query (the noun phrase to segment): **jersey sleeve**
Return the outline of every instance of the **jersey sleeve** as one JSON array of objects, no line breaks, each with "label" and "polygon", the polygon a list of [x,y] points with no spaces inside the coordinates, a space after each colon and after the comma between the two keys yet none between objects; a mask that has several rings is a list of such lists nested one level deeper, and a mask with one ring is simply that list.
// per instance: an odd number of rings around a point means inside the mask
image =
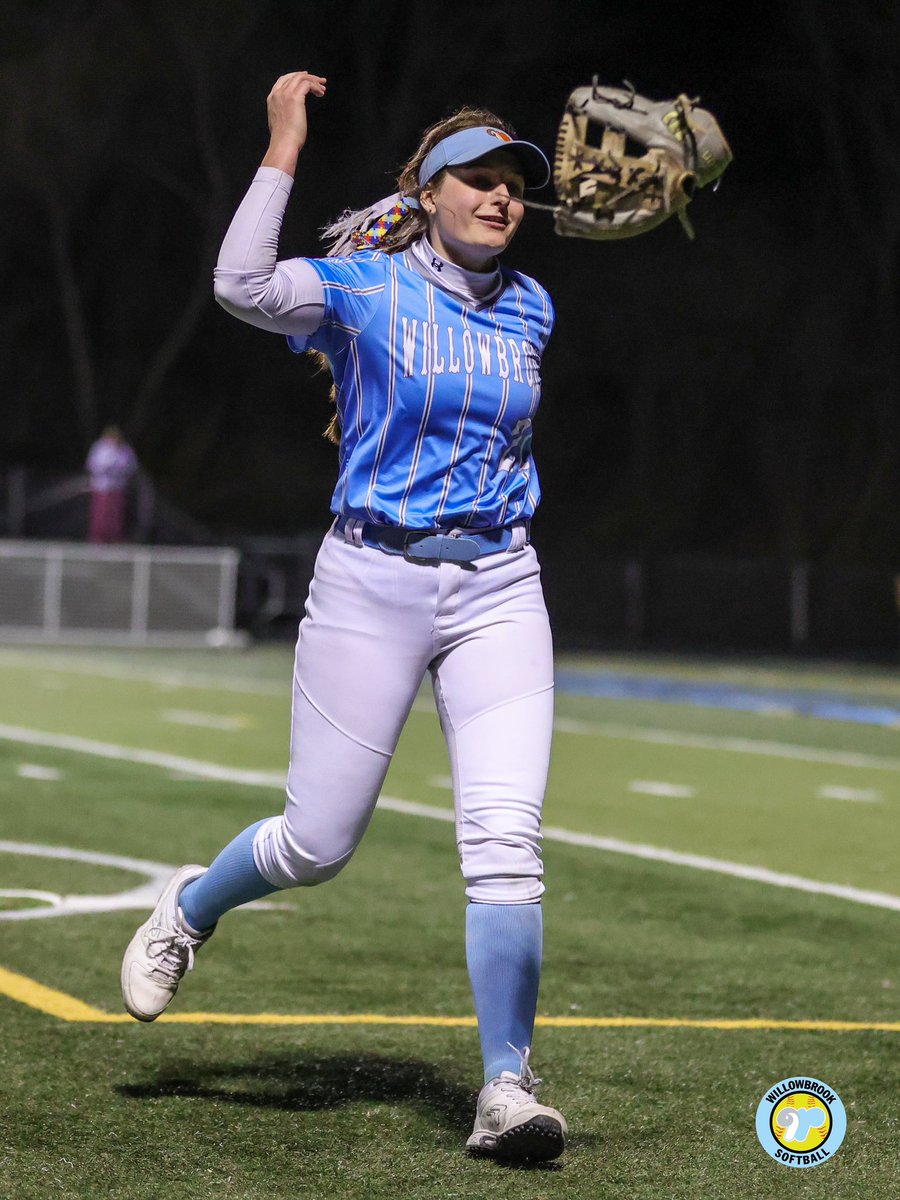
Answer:
[{"label": "jersey sleeve", "polygon": [[307,336],[288,336],[288,342],[292,350],[298,353],[311,349],[320,350],[332,358],[347,349],[352,341],[365,329],[376,313],[385,293],[387,270],[386,256],[382,253],[363,251],[352,256],[302,260],[314,269],[321,280],[324,296],[324,309],[320,325],[314,333]]}]

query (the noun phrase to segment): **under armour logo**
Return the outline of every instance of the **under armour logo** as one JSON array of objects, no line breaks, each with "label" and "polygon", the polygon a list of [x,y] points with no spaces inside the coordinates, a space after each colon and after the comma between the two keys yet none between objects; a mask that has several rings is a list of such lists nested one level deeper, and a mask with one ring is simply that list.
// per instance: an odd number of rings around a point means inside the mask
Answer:
[{"label": "under armour logo", "polygon": [[443,264],[438,258],[433,256],[431,262],[431,266],[435,269],[440,272],[442,269]]}]

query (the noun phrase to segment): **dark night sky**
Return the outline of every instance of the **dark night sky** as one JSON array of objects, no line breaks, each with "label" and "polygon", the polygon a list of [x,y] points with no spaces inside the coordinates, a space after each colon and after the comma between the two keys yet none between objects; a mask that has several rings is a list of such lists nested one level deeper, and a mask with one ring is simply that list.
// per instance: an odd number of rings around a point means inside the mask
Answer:
[{"label": "dark night sky", "polygon": [[316,252],[316,229],[343,209],[384,195],[422,128],[464,101],[496,109],[551,153],[565,97],[574,85],[629,80],[654,99],[688,91],[716,113],[736,155],[716,195],[702,191],[690,208],[698,239],[688,242],[675,219],[637,240],[600,244],[555,237],[549,215],[531,212],[508,259],[545,283],[558,307],[535,446],[545,490],[541,520],[547,529],[589,533],[599,553],[689,551],[886,562],[897,558],[897,276],[900,217],[896,135],[900,113],[899,22],[893,4],[796,0],[752,6],[703,4],[286,4],[230,0],[145,6],[130,0],[64,4],[35,0],[0,37],[0,122],[4,145],[0,383],[4,409],[0,462],[78,470],[92,433],[106,420],[119,419],[161,490],[214,529],[277,532],[325,526],[335,453],[318,435],[328,418],[327,383],[273,337],[239,325],[214,306],[209,283],[218,241],[266,146],[265,96],[279,73],[304,67],[329,77],[329,98],[317,105],[282,243],[284,256]]}]

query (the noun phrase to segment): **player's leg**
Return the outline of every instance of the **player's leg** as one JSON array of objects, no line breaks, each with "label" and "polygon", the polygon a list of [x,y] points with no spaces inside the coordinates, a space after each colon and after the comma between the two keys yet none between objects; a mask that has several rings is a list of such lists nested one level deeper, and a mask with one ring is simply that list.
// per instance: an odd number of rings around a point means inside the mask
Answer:
[{"label": "player's leg", "polygon": [[[518,1067],[517,1053],[506,1044],[529,1046],[537,994],[541,949],[540,898],[543,892],[540,850],[540,818],[549,762],[553,705],[552,642],[534,554],[530,549],[478,560],[478,572],[462,573],[455,618],[445,632],[446,647],[433,666],[435,693],[449,752],[454,785],[459,852],[470,904],[467,919],[467,943],[484,1050],[486,1078]],[[486,996],[497,973],[506,981],[500,1005]]]},{"label": "player's leg", "polygon": [[[536,560],[532,550],[478,561],[478,570],[462,577],[457,608],[458,619],[446,627],[446,648],[434,665],[435,691],[451,759],[456,802],[459,851],[470,903],[467,912],[467,958],[479,1027],[486,1081],[470,1149],[513,1157],[553,1157],[562,1150],[566,1124],[559,1113],[536,1103],[528,1060],[537,1002],[542,948],[540,818],[548,767],[552,725],[552,645]],[[494,1113],[503,1113],[496,1128],[489,1127]]]},{"label": "player's leg", "polygon": [[253,849],[256,833],[267,823],[265,819],[256,822],[237,835],[215,858],[207,871],[188,882],[177,898],[183,920],[192,931],[211,932],[220,917],[229,910],[275,892],[279,889],[260,873],[256,865]]},{"label": "player's leg", "polygon": [[[408,678],[399,709],[392,707],[387,692],[395,691],[399,680],[393,661],[374,663],[363,681],[356,677],[356,667],[340,670],[355,659],[330,660],[325,690],[338,693],[334,698],[318,692],[330,717],[308,698],[307,690],[321,674],[312,668],[309,638],[301,639],[296,658],[292,715],[291,753],[284,814],[260,820],[241,832],[217,857],[207,871],[188,882],[177,898],[182,918],[192,936],[209,935],[220,917],[231,909],[288,887],[317,885],[334,877],[352,856],[368,825],[405,716],[415,695],[422,672]],[[380,719],[378,728],[369,727],[364,734],[382,743],[377,746],[361,740],[361,733],[346,733],[341,722],[348,717],[344,696],[363,696]],[[388,643],[381,637],[372,643],[383,650]]]},{"label": "player's leg", "polygon": [[[126,1010],[140,1020],[153,1020],[169,1005],[185,973],[192,968],[194,956],[213,933],[219,919],[229,910],[282,889],[298,886],[311,886],[333,878],[350,859],[371,817],[392,754],[362,744],[323,716],[295,684],[292,718],[292,752],[288,780],[288,795],[284,814],[259,821],[242,831],[219,854],[207,870],[197,865],[179,870],[163,894],[153,914],[135,934],[122,962],[122,987]],[[349,689],[357,682],[351,673],[342,678]],[[415,696],[419,681],[410,681],[410,701]],[[369,687],[374,711],[383,709]],[[336,684],[343,676],[337,668],[333,673]]]},{"label": "player's leg", "polygon": [[432,653],[431,631],[437,575],[367,547],[351,546],[330,534],[320,552],[297,647],[293,687],[291,753],[284,814],[258,822],[238,835],[206,871],[198,866],[176,877],[148,922],[135,935],[123,961],[123,993],[128,1010],[140,1019],[151,1020],[168,1004],[195,953],[210,935],[219,917],[231,908],[283,888],[314,885],[332,878],[350,859],[369,822],[396,743]]},{"label": "player's leg", "polygon": [[332,878],[349,860],[367,828],[396,744],[433,653],[432,629],[438,585],[437,572],[372,548],[352,545],[333,533],[327,538],[319,558],[298,642],[294,681],[290,765],[284,814],[263,824],[253,841],[256,864],[263,876],[278,887],[311,886]]}]

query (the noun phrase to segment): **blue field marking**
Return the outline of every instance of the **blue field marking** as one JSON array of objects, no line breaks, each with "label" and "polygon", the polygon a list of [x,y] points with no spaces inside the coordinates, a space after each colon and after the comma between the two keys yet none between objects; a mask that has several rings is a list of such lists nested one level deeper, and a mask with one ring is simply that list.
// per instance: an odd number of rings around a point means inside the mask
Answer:
[{"label": "blue field marking", "polygon": [[883,705],[861,704],[854,697],[832,692],[740,687],[725,683],[705,683],[654,676],[568,670],[556,672],[556,689],[565,693],[613,699],[630,699],[730,709],[774,715],[799,715],[824,719],[900,728],[900,708]]}]

